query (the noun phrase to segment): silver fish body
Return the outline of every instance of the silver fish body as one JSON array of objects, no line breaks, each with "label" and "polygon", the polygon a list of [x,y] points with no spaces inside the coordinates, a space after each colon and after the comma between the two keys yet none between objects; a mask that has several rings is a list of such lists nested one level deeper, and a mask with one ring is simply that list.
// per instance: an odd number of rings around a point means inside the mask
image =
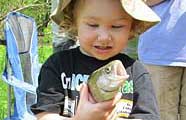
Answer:
[{"label": "silver fish body", "polygon": [[124,83],[125,81],[129,76],[126,71],[121,61],[119,60],[115,60],[113,61],[112,61],[106,65],[94,71],[90,76],[88,80],[88,82],[89,90],[91,94],[95,100],[96,102],[100,102],[112,99],[117,93],[119,89]]}]

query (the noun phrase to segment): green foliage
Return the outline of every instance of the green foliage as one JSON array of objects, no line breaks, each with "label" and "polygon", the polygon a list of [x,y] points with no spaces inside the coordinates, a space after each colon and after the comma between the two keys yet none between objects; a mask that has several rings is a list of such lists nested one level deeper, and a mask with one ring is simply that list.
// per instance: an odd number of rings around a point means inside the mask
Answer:
[{"label": "green foliage", "polygon": [[127,49],[126,50],[126,54],[127,54],[134,59],[138,59],[138,57],[137,53],[138,55],[137,50],[138,38],[134,38],[136,39],[129,40]]},{"label": "green foliage", "polygon": [[44,44],[48,44],[52,45],[52,38],[51,25],[49,25],[49,26],[43,29],[44,36],[40,37],[39,39],[40,41],[39,40],[40,45]]},{"label": "green foliage", "polygon": [[40,63],[44,63],[49,56],[53,53],[52,48],[52,46],[41,46],[39,49],[39,54],[38,52],[39,56],[39,59]]},{"label": "green foliage", "polygon": [[12,11],[17,11],[22,13],[26,15],[34,18],[37,23],[39,34],[44,34],[43,30],[47,27],[50,20],[49,18],[51,6],[51,0],[0,0],[1,9],[0,10],[0,37],[2,40],[3,36],[3,21],[8,13]]},{"label": "green foliage", "polygon": [[[7,91],[6,93],[7,89],[7,86],[1,79],[0,77],[0,92],[1,90],[0,95],[0,120],[3,120],[1,119],[5,118],[5,116],[7,112]],[[0,46],[0,73],[2,73],[4,68],[5,62],[5,53],[6,55],[5,51],[5,47],[4,46]]]}]

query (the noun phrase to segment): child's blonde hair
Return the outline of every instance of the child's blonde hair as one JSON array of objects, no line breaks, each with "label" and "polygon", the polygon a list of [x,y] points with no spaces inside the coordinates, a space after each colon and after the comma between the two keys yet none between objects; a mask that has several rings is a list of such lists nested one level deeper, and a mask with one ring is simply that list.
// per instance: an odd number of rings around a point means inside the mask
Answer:
[{"label": "child's blonde hair", "polygon": [[[51,15],[51,19],[52,19],[58,24],[62,27],[63,27],[66,32],[72,37],[73,37],[77,36],[76,21],[77,16],[80,8],[81,10],[83,5],[83,2],[84,4],[85,0],[58,0],[60,1],[59,5],[61,9]],[[133,17],[135,15],[131,15],[129,12],[129,14],[133,19],[132,27],[131,30],[130,39],[136,37],[140,34],[142,33],[159,21],[161,20],[157,18],[153,21],[138,20]],[[64,8],[63,4],[67,4]],[[136,1],[140,1],[142,0],[138,0]],[[153,17],[154,18],[157,16]],[[123,0],[119,0],[121,1]],[[149,17],[148,15],[147,17]],[[128,14],[128,11],[127,12]]]},{"label": "child's blonde hair", "polygon": [[63,9],[65,10],[61,11],[62,17],[62,21],[60,21],[60,25],[63,29],[64,27],[65,32],[66,32],[72,37],[77,36],[76,21],[77,18],[79,14],[79,10],[82,9],[83,3],[84,5],[85,0],[73,0]]}]

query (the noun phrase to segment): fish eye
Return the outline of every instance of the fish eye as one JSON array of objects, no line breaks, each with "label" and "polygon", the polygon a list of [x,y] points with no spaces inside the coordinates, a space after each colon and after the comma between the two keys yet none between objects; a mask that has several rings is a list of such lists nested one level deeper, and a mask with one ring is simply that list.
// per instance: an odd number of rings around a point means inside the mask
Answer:
[{"label": "fish eye", "polygon": [[107,74],[111,73],[111,67],[107,67],[106,66],[105,71]]}]

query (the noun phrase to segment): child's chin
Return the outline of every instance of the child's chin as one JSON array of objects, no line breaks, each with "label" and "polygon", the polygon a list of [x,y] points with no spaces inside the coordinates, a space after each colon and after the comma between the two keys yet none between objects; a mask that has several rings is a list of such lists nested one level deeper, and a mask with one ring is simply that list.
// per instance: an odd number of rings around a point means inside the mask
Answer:
[{"label": "child's chin", "polygon": [[96,59],[101,60],[106,60],[112,57],[113,56],[96,56]]}]

